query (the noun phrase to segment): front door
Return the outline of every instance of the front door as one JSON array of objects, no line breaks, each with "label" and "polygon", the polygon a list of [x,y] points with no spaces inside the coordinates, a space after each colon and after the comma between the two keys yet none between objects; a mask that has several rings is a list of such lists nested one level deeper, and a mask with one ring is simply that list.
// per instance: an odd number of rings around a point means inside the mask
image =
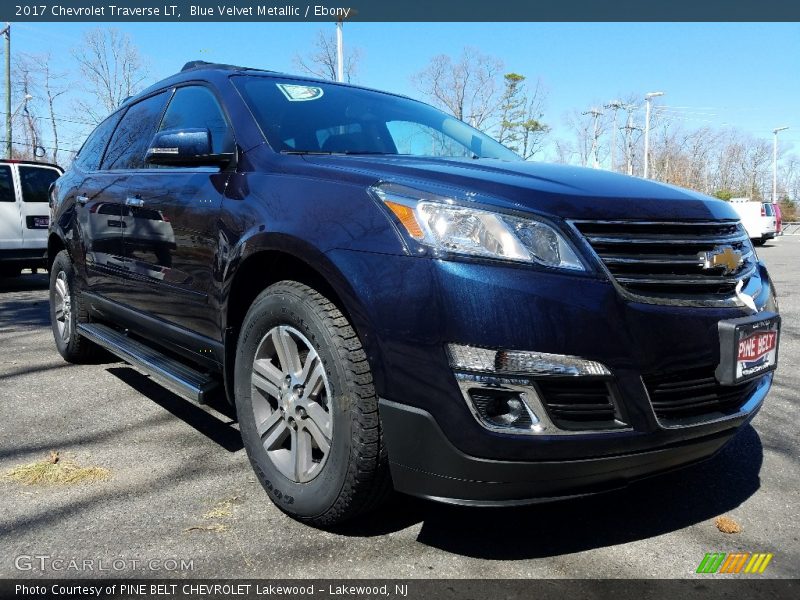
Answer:
[{"label": "front door", "polygon": [[[216,167],[173,168],[150,165],[130,177],[126,201],[131,222],[122,235],[130,280],[127,304],[136,309],[216,342],[221,341],[220,318],[210,299],[216,288],[214,268],[218,240],[217,231],[222,199],[229,173]],[[165,112],[159,131],[204,128],[211,134],[213,153],[232,152],[233,136],[227,120],[214,94],[204,86],[191,85],[177,88]]]}]

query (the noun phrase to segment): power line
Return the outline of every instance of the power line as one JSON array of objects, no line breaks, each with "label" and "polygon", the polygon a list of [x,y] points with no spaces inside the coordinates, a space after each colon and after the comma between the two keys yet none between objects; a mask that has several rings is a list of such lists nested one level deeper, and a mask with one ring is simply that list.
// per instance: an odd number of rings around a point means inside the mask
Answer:
[{"label": "power line", "polygon": [[[61,122],[65,122],[69,123],[96,126],[98,123],[93,122],[70,119],[63,117],[53,117],[54,120]],[[31,118],[35,119],[51,121],[51,117],[47,116],[43,116],[31,115]],[[5,115],[9,113],[3,111],[0,111],[0,115]]]},{"label": "power line", "polygon": [[[44,146],[40,144],[36,144],[36,147],[42,148],[46,150],[55,150],[67,152],[77,153],[79,149],[67,147],[61,147],[56,148],[51,146]],[[12,141],[11,144],[19,146],[24,146],[29,149],[32,146],[28,143],[19,141]],[[4,140],[0,140],[0,144],[6,144],[8,140],[2,139]]]}]

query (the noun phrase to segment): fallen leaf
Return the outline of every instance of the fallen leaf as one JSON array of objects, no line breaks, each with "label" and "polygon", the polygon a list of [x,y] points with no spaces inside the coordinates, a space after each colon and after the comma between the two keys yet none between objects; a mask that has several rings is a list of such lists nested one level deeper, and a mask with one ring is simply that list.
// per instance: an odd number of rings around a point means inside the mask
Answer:
[{"label": "fallen leaf", "polygon": [[726,516],[720,516],[715,519],[715,524],[718,530],[723,533],[730,534],[740,533],[742,530],[742,528],[733,518]]}]

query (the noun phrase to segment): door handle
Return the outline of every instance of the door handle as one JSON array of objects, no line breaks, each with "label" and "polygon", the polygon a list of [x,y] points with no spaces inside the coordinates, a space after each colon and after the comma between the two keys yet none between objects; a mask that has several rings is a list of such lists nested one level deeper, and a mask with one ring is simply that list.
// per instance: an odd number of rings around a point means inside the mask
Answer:
[{"label": "door handle", "polygon": [[136,207],[140,207],[144,205],[144,201],[140,198],[136,197],[127,197],[125,201],[126,206]]},{"label": "door handle", "polygon": [[86,205],[89,200],[88,196],[82,195],[77,195],[75,199],[76,199],[77,203],[81,205],[82,206]]}]

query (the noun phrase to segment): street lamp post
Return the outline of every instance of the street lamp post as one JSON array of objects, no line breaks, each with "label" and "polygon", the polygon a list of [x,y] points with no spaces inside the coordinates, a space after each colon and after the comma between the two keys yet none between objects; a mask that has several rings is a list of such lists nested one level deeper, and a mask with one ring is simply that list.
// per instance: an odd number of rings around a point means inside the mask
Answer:
[{"label": "street lamp post", "polygon": [[773,204],[777,202],[777,160],[778,138],[778,133],[785,130],[789,128],[787,125],[782,127],[778,127],[773,130],[774,137],[773,150],[773,179],[772,200]]},{"label": "street lamp post", "polygon": [[344,67],[343,44],[343,17],[336,20],[336,30],[337,52],[337,82],[344,82]]},{"label": "street lamp post", "polygon": [[648,178],[649,172],[649,136],[650,126],[651,104],[652,98],[656,97],[663,96],[665,92],[650,92],[645,95],[646,107],[645,133],[644,136],[644,165],[643,174],[644,178]]}]

